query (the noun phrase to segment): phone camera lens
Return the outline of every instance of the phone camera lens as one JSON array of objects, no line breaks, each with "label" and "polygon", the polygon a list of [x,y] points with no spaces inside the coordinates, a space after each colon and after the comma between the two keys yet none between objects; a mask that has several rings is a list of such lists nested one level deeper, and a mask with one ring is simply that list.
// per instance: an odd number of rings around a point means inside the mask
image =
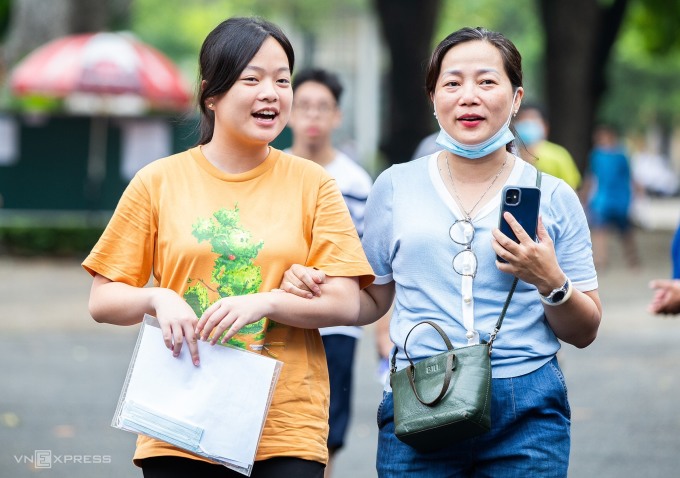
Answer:
[{"label": "phone camera lens", "polygon": [[519,190],[515,189],[508,189],[506,192],[505,202],[509,205],[515,205],[519,203],[520,194]]}]

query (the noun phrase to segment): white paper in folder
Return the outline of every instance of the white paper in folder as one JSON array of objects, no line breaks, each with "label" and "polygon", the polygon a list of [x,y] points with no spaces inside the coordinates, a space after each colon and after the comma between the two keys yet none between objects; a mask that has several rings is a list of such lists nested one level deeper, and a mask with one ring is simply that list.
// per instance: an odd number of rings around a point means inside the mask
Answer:
[{"label": "white paper in folder", "polygon": [[175,358],[165,346],[157,320],[147,314],[144,319],[112,424],[116,428],[153,437],[218,462],[245,475],[250,475],[260,437],[282,363],[272,358],[234,348],[198,342],[201,363],[199,367],[193,366],[187,345],[183,346],[179,357]]}]

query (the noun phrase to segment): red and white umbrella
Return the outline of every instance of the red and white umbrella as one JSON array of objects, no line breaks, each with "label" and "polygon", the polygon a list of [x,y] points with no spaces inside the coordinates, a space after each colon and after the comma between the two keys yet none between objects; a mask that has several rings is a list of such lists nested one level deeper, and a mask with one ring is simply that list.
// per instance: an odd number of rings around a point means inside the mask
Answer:
[{"label": "red and white umbrella", "polygon": [[43,97],[61,99],[68,111],[92,116],[87,167],[87,195],[92,207],[96,207],[106,170],[107,118],[112,115],[139,115],[149,111],[179,112],[190,108],[192,96],[190,90],[176,66],[162,53],[137,39],[130,33],[105,33],[72,35],[55,40],[40,47],[31,53],[10,72],[9,84],[11,93],[17,97]]},{"label": "red and white umbrella", "polygon": [[67,109],[76,112],[95,114],[138,114],[148,110],[163,111],[180,111],[189,108],[192,96],[190,90],[178,69],[169,59],[156,49],[140,41],[131,33],[97,33],[72,35],[49,42],[31,53],[12,70],[9,83],[12,94],[16,96],[41,96],[64,99]]}]

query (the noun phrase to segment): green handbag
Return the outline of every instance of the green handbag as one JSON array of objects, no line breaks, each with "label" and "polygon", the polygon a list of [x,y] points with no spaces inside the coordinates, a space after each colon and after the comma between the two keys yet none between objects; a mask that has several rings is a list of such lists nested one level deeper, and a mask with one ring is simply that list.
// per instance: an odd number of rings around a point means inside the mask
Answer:
[{"label": "green handbag", "polygon": [[[456,442],[477,436],[489,431],[491,427],[491,369],[490,356],[493,343],[501,325],[517,283],[515,278],[499,318],[488,342],[455,349],[442,329],[433,321],[424,321],[417,324],[410,330],[404,343],[404,351],[410,365],[396,372],[396,348],[392,355],[390,381],[393,394],[395,433],[400,440],[421,451],[434,451]],[[410,335],[417,326],[427,324],[435,328],[446,344],[447,351],[414,363],[409,356],[406,347]]]}]

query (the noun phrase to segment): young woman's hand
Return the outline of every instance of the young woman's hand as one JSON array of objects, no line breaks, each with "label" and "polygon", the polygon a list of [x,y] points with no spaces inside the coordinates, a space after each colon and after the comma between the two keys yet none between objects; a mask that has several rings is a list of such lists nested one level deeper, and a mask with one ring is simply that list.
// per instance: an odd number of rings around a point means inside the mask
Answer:
[{"label": "young woman's hand", "polygon": [[[195,329],[195,333],[203,342],[209,339],[212,345],[216,344],[218,340],[223,344],[229,341],[244,326],[258,321],[267,315],[270,310],[266,294],[250,294],[239,296],[225,297],[212,304],[202,315]],[[227,332],[221,340],[220,337]]]},{"label": "young woman's hand", "polygon": [[[298,264],[294,264],[285,272],[279,289],[290,293],[296,296],[309,299],[316,297],[321,297],[321,289],[319,285],[329,287],[333,277],[328,278],[323,271]],[[387,313],[394,300],[394,281],[388,284],[378,285],[373,284],[360,291],[360,305],[359,318],[356,325],[366,325],[374,322]],[[324,297],[328,297],[327,291]]]},{"label": "young woman's hand", "polygon": [[541,294],[546,295],[555,288],[563,284],[566,279],[565,275],[558,264],[553,242],[539,216],[537,227],[538,243],[531,238],[511,213],[505,212],[504,217],[510,226],[520,242],[517,243],[497,229],[493,230],[492,246],[497,255],[505,259],[507,263],[496,260],[496,266],[503,272],[514,275],[524,282],[535,285]]},{"label": "young woman's hand", "polygon": [[198,319],[195,313],[182,297],[171,289],[159,287],[137,287],[121,282],[113,281],[97,273],[93,279],[92,287],[89,304],[89,309],[92,316],[97,322],[108,323],[116,325],[133,325],[141,322],[145,314],[151,314],[157,318],[166,347],[171,351],[175,357],[179,356],[182,346],[186,342],[194,365],[199,365],[199,357],[197,339],[194,331]]},{"label": "young woman's hand", "polygon": [[304,298],[312,298],[315,296],[320,296],[321,292],[319,285],[324,283],[326,279],[325,273],[320,270],[298,264],[293,264],[284,274],[283,278],[279,287],[282,290]]},{"label": "young woman's hand", "polygon": [[195,330],[198,320],[194,312],[188,304],[175,292],[169,289],[159,289],[154,300],[155,315],[158,320],[166,347],[172,351],[174,357],[179,356],[182,345],[186,342],[194,364],[198,366],[200,362],[197,343],[197,337]]}]

